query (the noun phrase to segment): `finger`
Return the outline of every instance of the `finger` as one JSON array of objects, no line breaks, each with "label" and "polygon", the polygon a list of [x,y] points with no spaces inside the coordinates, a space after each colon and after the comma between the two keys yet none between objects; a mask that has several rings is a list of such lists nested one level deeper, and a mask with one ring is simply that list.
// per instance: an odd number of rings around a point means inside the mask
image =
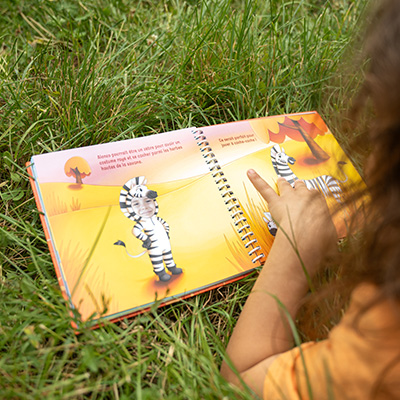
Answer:
[{"label": "finger", "polygon": [[307,189],[307,187],[304,181],[302,180],[296,180],[294,186],[295,189]]},{"label": "finger", "polygon": [[277,184],[278,190],[280,195],[290,192],[294,189],[293,188],[290,184],[285,178],[281,177],[280,176],[277,180]]},{"label": "finger", "polygon": [[247,171],[247,173],[248,177],[253,185],[265,200],[269,203],[280,197],[277,194],[268,183],[257,174],[257,172],[252,169],[251,169]]}]

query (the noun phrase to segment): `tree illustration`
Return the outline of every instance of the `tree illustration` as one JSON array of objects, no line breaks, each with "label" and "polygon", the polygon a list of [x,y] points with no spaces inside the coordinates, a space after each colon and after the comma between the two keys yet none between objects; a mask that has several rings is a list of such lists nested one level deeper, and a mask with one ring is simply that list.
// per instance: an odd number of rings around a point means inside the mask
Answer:
[{"label": "tree illustration", "polygon": [[91,170],[89,165],[85,159],[81,157],[76,156],[69,159],[66,163],[64,167],[65,174],[69,177],[73,176],[76,180],[76,184],[82,184],[83,179],[91,174]]},{"label": "tree illustration", "polygon": [[259,121],[250,122],[260,139],[267,142],[272,141],[276,143],[282,143],[285,139],[287,137],[297,141],[304,141],[309,147],[311,152],[316,159],[320,161],[328,160],[330,157],[318,144],[314,139],[319,135],[324,135],[328,130],[326,126],[322,120],[314,114],[304,114],[300,115],[282,116],[271,119],[266,119]]}]

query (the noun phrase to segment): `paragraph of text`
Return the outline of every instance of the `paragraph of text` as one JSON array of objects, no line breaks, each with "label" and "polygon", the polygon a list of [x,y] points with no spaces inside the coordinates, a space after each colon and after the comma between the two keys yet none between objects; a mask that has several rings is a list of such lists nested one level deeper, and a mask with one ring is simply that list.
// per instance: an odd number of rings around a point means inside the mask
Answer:
[{"label": "paragraph of text", "polygon": [[253,133],[249,133],[247,134],[242,134],[235,136],[235,135],[225,138],[219,138],[219,141],[222,147],[235,146],[242,144],[251,142],[255,142],[257,140],[255,134]]},{"label": "paragraph of text", "polygon": [[115,153],[99,154],[97,156],[100,168],[104,171],[109,170],[134,166],[142,163],[144,158],[155,156],[166,153],[175,152],[182,149],[181,142],[179,141],[171,141],[173,142],[164,143],[138,148],[133,148],[118,152]]}]

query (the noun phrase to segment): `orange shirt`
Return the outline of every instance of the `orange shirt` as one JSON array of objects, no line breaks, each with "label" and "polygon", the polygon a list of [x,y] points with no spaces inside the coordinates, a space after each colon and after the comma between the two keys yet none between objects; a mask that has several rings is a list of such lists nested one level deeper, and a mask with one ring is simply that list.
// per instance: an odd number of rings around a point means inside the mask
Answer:
[{"label": "orange shirt", "polygon": [[369,284],[362,284],[354,290],[349,308],[342,320],[331,332],[327,340],[316,342],[309,342],[280,355],[270,366],[264,384],[264,400],[271,400],[286,399],[343,400],[352,399],[367,400],[372,399],[377,400],[400,399],[400,307],[389,301],[383,301],[369,309],[357,319],[358,312],[371,300],[378,294],[377,288]]}]

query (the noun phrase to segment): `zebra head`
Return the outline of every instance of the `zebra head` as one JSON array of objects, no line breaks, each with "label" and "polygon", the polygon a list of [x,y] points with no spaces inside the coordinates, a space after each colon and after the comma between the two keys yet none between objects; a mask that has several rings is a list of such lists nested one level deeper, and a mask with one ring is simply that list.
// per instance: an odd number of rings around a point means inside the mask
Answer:
[{"label": "zebra head", "polygon": [[263,220],[267,223],[267,226],[269,231],[272,236],[276,236],[277,230],[277,226],[272,218],[271,213],[269,212],[264,212]]},{"label": "zebra head", "polygon": [[296,161],[294,157],[288,156],[283,148],[281,149],[279,145],[277,144],[272,147],[271,152],[271,158],[275,158],[276,162],[282,165],[286,165],[289,164],[293,165]]},{"label": "zebra head", "polygon": [[295,158],[288,156],[285,152],[283,148],[281,149],[276,143],[271,149],[271,161],[274,169],[278,177],[282,177],[286,179],[294,187],[294,182],[298,179],[291,169],[289,165],[293,165],[296,161]]},{"label": "zebra head", "polygon": [[128,192],[132,197],[141,198],[148,197],[146,198],[155,199],[157,196],[157,192],[148,189],[146,185],[147,181],[144,176],[139,176],[141,177],[136,177],[131,179],[127,182],[125,184],[126,187],[129,188]]},{"label": "zebra head", "polygon": [[288,167],[290,170],[289,164],[292,165],[296,162],[295,158],[288,156],[283,148],[281,149],[279,145],[275,144],[271,149],[271,159],[274,169],[278,176],[281,176],[283,172],[287,171]]}]

